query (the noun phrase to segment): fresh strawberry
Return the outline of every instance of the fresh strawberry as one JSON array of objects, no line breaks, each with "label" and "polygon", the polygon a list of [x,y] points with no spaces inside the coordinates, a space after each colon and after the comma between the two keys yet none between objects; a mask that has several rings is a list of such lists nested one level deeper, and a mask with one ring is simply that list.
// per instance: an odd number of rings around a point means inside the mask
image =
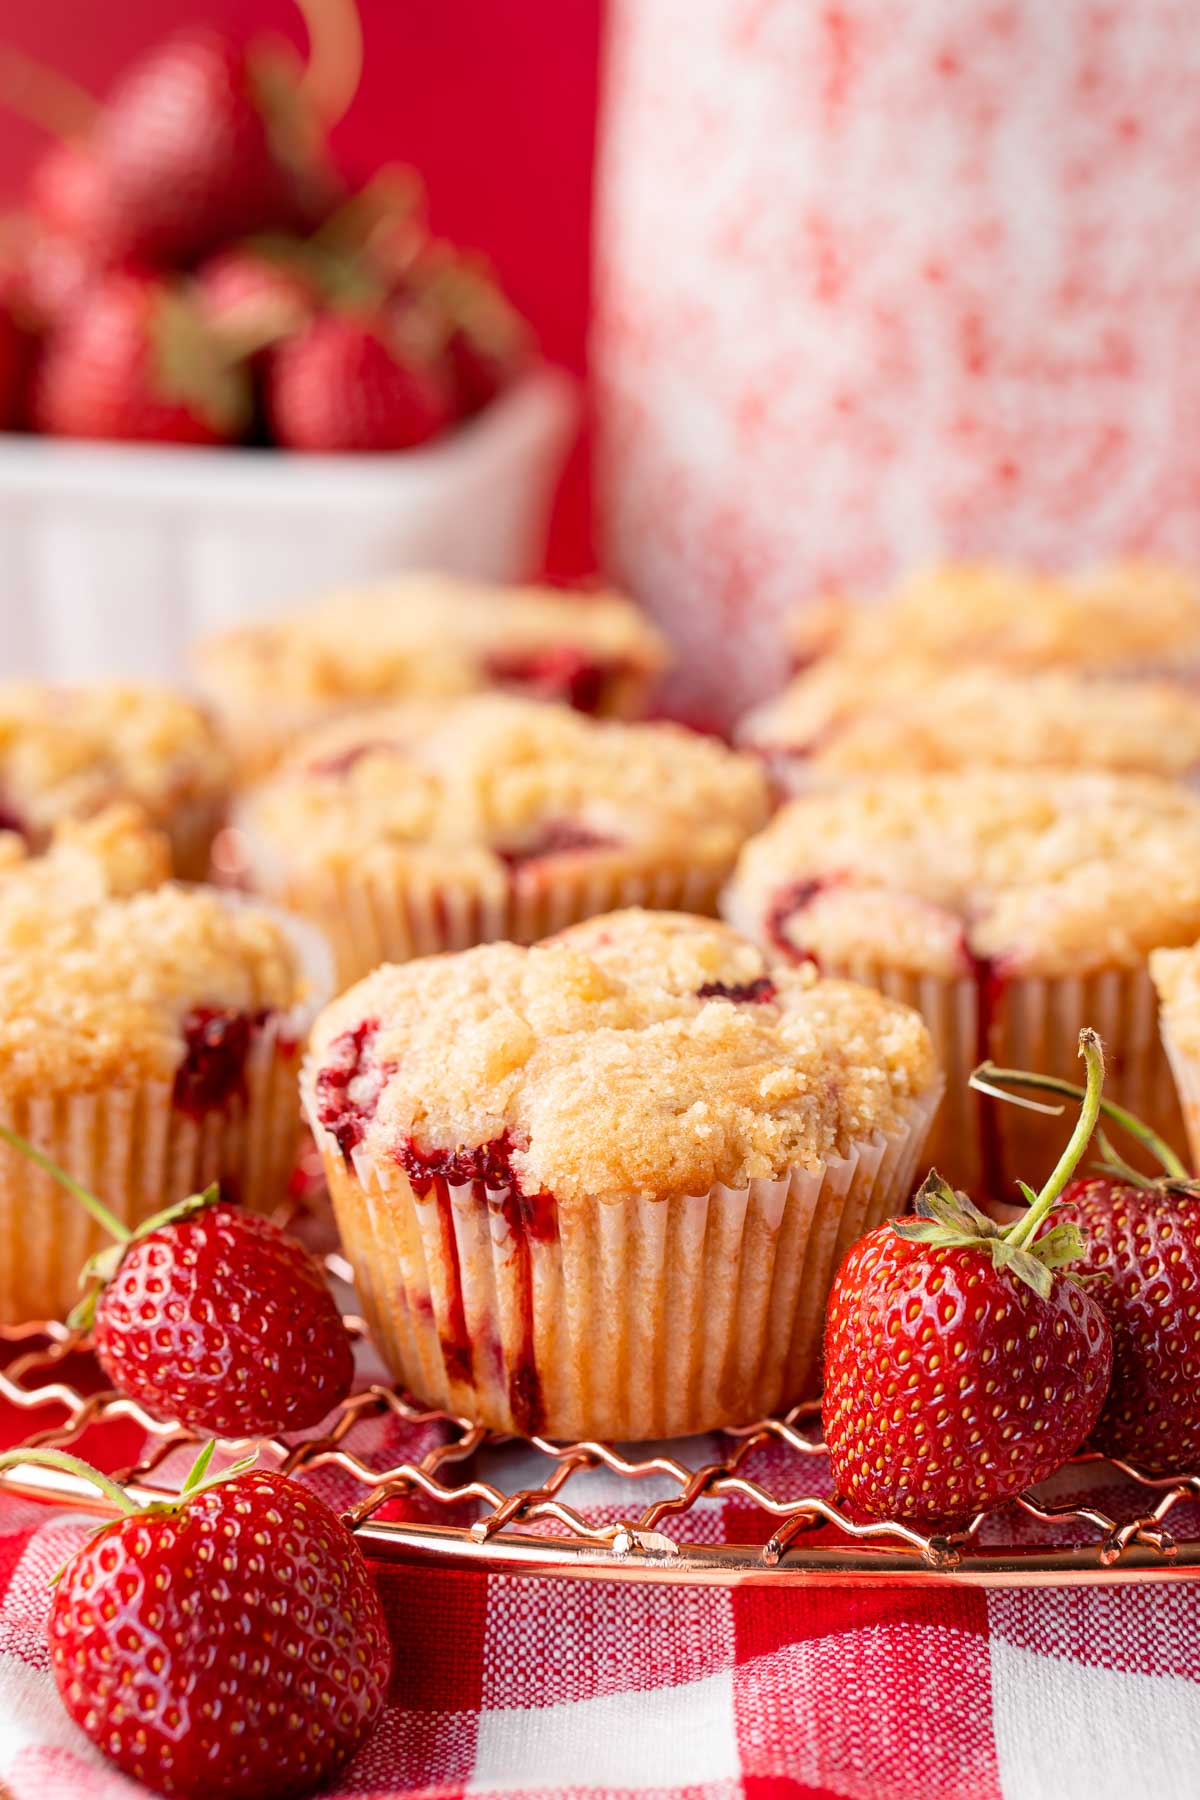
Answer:
[{"label": "fresh strawberry", "polygon": [[247,369],[205,322],[187,288],[168,279],[135,272],[114,272],[102,278],[70,312],[45,348],[33,386],[31,412],[37,430],[70,437],[212,444],[236,440],[250,415],[250,389]]},{"label": "fresh strawberry", "polygon": [[836,1275],[826,1317],[823,1426],[836,1487],[850,1515],[862,1519],[894,1519],[932,1530],[960,1524],[1047,1478],[1088,1438],[1105,1401],[1112,1361],[1111,1331],[1099,1302],[1064,1269],[1083,1249],[1077,1227],[1065,1223],[1038,1235],[1089,1141],[1098,1113],[1104,1061],[1096,1033],[1084,1031],[1079,1042],[1088,1067],[1087,1097],[1068,1147],[1039,1195],[1024,1187],[1029,1211],[1004,1231],[931,1172],[916,1200],[916,1218],[885,1222],[853,1246]]},{"label": "fresh strawberry", "polygon": [[31,341],[16,321],[7,305],[0,303],[0,430],[10,431],[22,422],[24,391]]},{"label": "fresh strawberry", "polygon": [[278,443],[290,449],[315,452],[381,452],[408,448],[431,439],[450,422],[454,406],[443,366],[420,346],[406,343],[384,315],[328,311],[270,352],[266,376],[266,407],[271,430]]},{"label": "fresh strawberry", "polygon": [[[1200,1468],[1200,1188],[1168,1145],[1132,1114],[1106,1100],[1101,1109],[1136,1138],[1162,1166],[1163,1174],[1151,1179],[1119,1158],[1102,1133],[1097,1136],[1107,1160],[1097,1174],[1068,1183],[1055,1216],[1077,1226],[1084,1244],[1077,1271],[1094,1278],[1089,1290],[1107,1314],[1113,1339],[1113,1372],[1108,1398],[1090,1440],[1090,1447],[1153,1474],[1184,1473]],[[1079,1091],[1073,1083],[984,1065],[977,1085],[994,1093],[998,1084],[1075,1096]]]},{"label": "fresh strawberry", "polygon": [[193,1469],[178,1501],[139,1507],[116,1484],[73,1457],[52,1451],[16,1450],[0,1456],[0,1467],[26,1463],[50,1465],[94,1484],[122,1515],[93,1534],[65,1564],[54,1590],[47,1629],[51,1668],[64,1707],[81,1730],[126,1776],[163,1794],[194,1800],[283,1800],[321,1787],[362,1745],[385,1707],[392,1655],[384,1612],[368,1568],[345,1524],[315,1494],[281,1475],[240,1465],[209,1480],[210,1443]]},{"label": "fresh strawberry", "polygon": [[305,246],[300,239],[279,237],[246,240],[218,251],[195,271],[194,282],[197,304],[210,325],[228,339],[231,333],[243,333],[263,349],[275,336],[282,337],[302,326],[317,307],[320,292],[306,264]]},{"label": "fresh strawberry", "polygon": [[84,1273],[103,1283],[74,1314],[77,1323],[93,1323],[96,1357],[116,1388],[157,1416],[175,1420],[191,1430],[225,1436],[273,1435],[316,1425],[348,1393],[354,1373],[351,1343],[319,1266],[306,1249],[268,1220],[219,1201],[216,1186],[152,1218],[131,1233],[96,1199],[19,1136],[0,1126],[0,1137],[34,1159],[80,1201],[116,1241]]},{"label": "fresh strawberry", "polygon": [[118,242],[120,231],[108,190],[107,174],[89,138],[77,137],[53,143],[38,160],[29,182],[29,203],[36,222],[54,236],[68,239],[81,248],[95,267],[109,260]]},{"label": "fresh strawberry", "polygon": [[178,264],[191,261],[231,239],[266,229],[314,223],[327,209],[335,189],[316,122],[306,113],[297,72],[284,55],[252,45],[247,51],[208,29],[182,30],[146,53],[117,84],[95,125],[93,145],[114,227],[113,255],[148,262]]},{"label": "fresh strawberry", "polygon": [[481,410],[502,392],[529,363],[533,346],[529,327],[503,294],[486,262],[439,241],[428,245],[410,267],[398,294],[398,304],[416,301],[437,320],[456,389],[458,412],[466,418]]}]

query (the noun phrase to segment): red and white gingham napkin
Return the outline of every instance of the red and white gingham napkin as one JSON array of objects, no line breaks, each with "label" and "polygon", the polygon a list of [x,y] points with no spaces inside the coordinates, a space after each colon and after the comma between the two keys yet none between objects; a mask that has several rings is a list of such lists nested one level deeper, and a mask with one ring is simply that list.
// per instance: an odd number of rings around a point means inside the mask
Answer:
[{"label": "red and white gingham napkin", "polygon": [[[397,1652],[391,1704],[375,1736],[331,1792],[364,1800],[404,1795],[720,1800],[834,1800],[1179,1800],[1200,1793],[1200,1584],[986,1593],[947,1583],[928,1589],[689,1588],[526,1578],[381,1564],[378,1572]],[[61,1711],[49,1671],[44,1637],[49,1578],[86,1530],[86,1518],[0,1498],[0,1792],[9,1800],[131,1800],[145,1791],[104,1764]],[[747,1537],[744,1502],[709,1500],[689,1517],[689,1535],[714,1542]],[[600,1471],[586,1476],[588,1507],[618,1500]]]}]

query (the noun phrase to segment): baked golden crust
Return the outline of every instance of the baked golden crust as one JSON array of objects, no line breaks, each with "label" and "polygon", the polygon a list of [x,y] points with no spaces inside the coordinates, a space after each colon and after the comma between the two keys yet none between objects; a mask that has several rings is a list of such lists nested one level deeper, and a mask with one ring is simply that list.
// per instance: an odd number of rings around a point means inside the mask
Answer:
[{"label": "baked golden crust", "polygon": [[974,767],[1101,769],[1185,779],[1200,771],[1200,708],[1193,693],[1171,681],[1091,679],[1068,670],[1015,671],[974,666],[952,672],[939,665],[911,658],[861,666],[836,655],[797,677],[779,696],[749,713],[738,728],[738,742],[767,756],[786,784],[796,788],[900,770],[928,773]]},{"label": "baked golden crust", "polygon": [[1188,1057],[1200,1057],[1200,943],[1189,947],[1157,950],[1150,958],[1150,970],[1158,995],[1164,1027],[1170,1036],[1173,1046]]},{"label": "baked golden crust", "polygon": [[339,722],[299,744],[275,775],[247,794],[237,816],[254,874],[273,892],[272,870],[338,871],[358,865],[447,880],[497,873],[528,857],[564,853],[619,859],[631,868],[662,868],[678,862],[705,869],[730,865],[740,843],[766,820],[766,778],[755,760],[676,726],[594,721],[561,706],[484,694],[446,707],[393,709]]},{"label": "baked golden crust", "polygon": [[35,844],[43,843],[56,824],[67,818],[86,818],[122,799],[138,802],[152,823],[170,829],[176,816],[202,807],[214,822],[226,800],[230,779],[229,758],[211,721],[201,707],[177,692],[151,684],[112,682],[73,687],[27,682],[0,683],[0,811],[16,821]]},{"label": "baked golden crust", "polygon": [[909,657],[928,658],[956,668],[972,661],[1026,670],[1061,666],[1098,673],[1194,673],[1200,665],[1200,583],[1190,571],[1166,564],[1127,561],[1057,577],[1010,565],[948,564],[917,572],[874,605],[822,600],[797,612],[791,631],[792,649],[801,664],[835,650],[861,665]]},{"label": "baked golden crust", "polygon": [[244,767],[261,773],[297,734],[354,707],[460,696],[499,686],[530,686],[537,697],[566,698],[575,678],[591,688],[578,696],[584,710],[629,717],[642,707],[649,687],[668,662],[666,641],[631,602],[616,594],[581,596],[543,587],[500,587],[441,575],[416,574],[371,587],[332,593],[311,610],[223,634],[196,646],[195,671],[213,706],[226,722]]},{"label": "baked golden crust", "polygon": [[[586,921],[529,950],[505,942],[377,970],[330,1005],[316,1022],[304,1087],[310,1119],[329,1126],[328,1098],[360,1110],[362,1154],[383,1159],[414,1145],[421,1156],[501,1143],[525,1193],[548,1192],[564,1205],[596,1196],[662,1198],[780,1176],[796,1165],[816,1168],[874,1132],[894,1130],[939,1081],[929,1034],[917,1013],[855,984],[819,981],[811,969],[769,970],[762,953],[719,922],[633,909]],[[366,1053],[348,1085],[343,1077],[346,1045]]]},{"label": "baked golden crust", "polygon": [[290,1009],[301,996],[302,978],[292,940],[270,912],[204,889],[188,889],[166,882],[166,843],[142,824],[133,809],[113,809],[87,824],[61,826],[44,856],[28,857],[8,838],[0,865],[0,1085],[7,1103],[31,1095],[76,1093],[148,1079],[170,1079],[184,1056],[183,1021],[197,1007],[240,1015]]},{"label": "baked golden crust", "polygon": [[722,910],[740,928],[795,955],[807,952],[838,966],[856,961],[947,977],[967,974],[983,959],[1011,974],[1056,976],[1139,965],[1153,948],[1189,943],[1200,935],[1200,800],[1176,785],[1146,777],[1048,771],[970,771],[952,775],[882,777],[793,800],[744,848]]}]

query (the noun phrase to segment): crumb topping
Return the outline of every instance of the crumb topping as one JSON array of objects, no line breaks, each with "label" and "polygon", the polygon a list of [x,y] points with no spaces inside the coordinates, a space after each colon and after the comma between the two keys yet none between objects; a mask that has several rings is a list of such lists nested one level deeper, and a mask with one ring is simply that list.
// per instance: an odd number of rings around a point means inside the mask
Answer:
[{"label": "crumb topping", "polygon": [[238,1016],[290,1009],[301,996],[301,970],[285,928],[268,911],[204,889],[166,884],[166,843],[140,823],[133,809],[113,809],[87,824],[61,825],[45,855],[30,857],[8,843],[0,864],[0,1081],[6,1093],[84,1091],[109,1083],[173,1077],[186,1052],[185,1022],[196,1009]]},{"label": "crumb topping", "polygon": [[573,596],[545,587],[497,587],[442,575],[418,574],[372,587],[333,593],[309,611],[229,632],[198,646],[197,671],[218,698],[273,702],[279,699],[314,702],[314,717],[329,704],[465,694],[503,678],[505,664],[520,678],[522,659],[557,648],[572,648],[601,662],[626,663],[653,674],[667,663],[665,640],[631,602],[617,595]]},{"label": "crumb topping", "polygon": [[166,688],[126,681],[73,687],[24,682],[0,683],[0,813],[38,843],[61,819],[86,817],[119,800],[137,800],[154,823],[167,823],[174,809],[192,800],[219,800],[229,782],[229,764],[214,727],[200,706]]},{"label": "crumb topping", "polygon": [[796,614],[792,634],[793,650],[802,662],[836,648],[862,664],[912,656],[927,657],[958,667],[969,661],[996,663],[1023,670],[1062,666],[1097,672],[1191,672],[1200,660],[1200,582],[1190,571],[1161,563],[1128,561],[1065,575],[1050,575],[1018,567],[982,564],[950,564],[918,572],[875,605],[821,602]]},{"label": "crumb topping", "polygon": [[876,778],[794,800],[743,850],[722,907],[727,917],[782,951],[839,967],[860,960],[947,977],[969,973],[982,959],[1012,974],[1057,975],[1139,964],[1154,947],[1185,944],[1200,936],[1200,801],[1184,789],[1149,777],[1045,771],[970,771],[958,774]]},{"label": "crumb topping", "polygon": [[1096,768],[1181,778],[1200,769],[1200,709],[1193,694],[1171,681],[1088,679],[1067,670],[1014,671],[979,667],[952,671],[910,658],[863,668],[838,655],[797,677],[778,697],[750,713],[739,728],[739,742],[763,751],[803,757],[802,780],[840,779],[904,769],[931,772],[977,766]]},{"label": "crumb topping", "polygon": [[766,780],[756,761],[679,727],[594,721],[564,707],[485,694],[432,712],[405,708],[354,716],[304,740],[275,775],[250,792],[238,814],[253,863],[329,867],[368,858],[415,871],[434,867],[441,874],[511,868],[554,854],[622,855],[656,865],[685,854],[697,867],[722,866],[767,816]]},{"label": "crumb topping", "polygon": [[[309,1116],[342,1144],[416,1168],[509,1168],[524,1194],[550,1192],[562,1202],[591,1195],[669,1197],[783,1174],[793,1165],[817,1166],[877,1130],[894,1130],[939,1081],[930,1038],[918,1014],[864,987],[817,979],[812,969],[769,970],[761,951],[718,922],[633,909],[588,921],[530,949],[502,943],[378,970],[336,1000],[318,1019],[304,1085]],[[743,1000],[699,992],[716,984],[738,990],[766,980],[772,991]]]}]

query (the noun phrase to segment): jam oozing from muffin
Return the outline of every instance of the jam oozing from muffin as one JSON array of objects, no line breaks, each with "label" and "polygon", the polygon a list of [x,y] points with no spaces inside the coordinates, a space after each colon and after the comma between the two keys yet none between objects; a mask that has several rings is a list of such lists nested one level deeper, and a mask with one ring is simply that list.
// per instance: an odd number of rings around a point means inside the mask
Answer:
[{"label": "jam oozing from muffin", "polygon": [[186,1052],[175,1073],[172,1099],[175,1108],[196,1118],[225,1104],[244,1089],[246,1062],[256,1034],[271,1015],[271,1008],[249,1013],[209,1008],[195,1008],[186,1015],[182,1028]]},{"label": "jam oozing from muffin", "polygon": [[375,1113],[383,1086],[396,1065],[375,1062],[371,1053],[379,1027],[377,1019],[369,1017],[333,1040],[315,1082],[319,1121],[331,1131],[346,1161],[362,1139]]},{"label": "jam oozing from muffin", "polygon": [[33,835],[29,826],[11,806],[0,798],[0,832],[15,833],[28,843],[32,842]]},{"label": "jam oozing from muffin", "polygon": [[770,1003],[776,998],[777,991],[775,983],[766,975],[747,983],[729,985],[720,981],[707,982],[697,989],[697,997],[704,999],[721,998],[737,1003]]},{"label": "jam oozing from muffin", "polygon": [[515,871],[531,863],[551,857],[616,847],[616,840],[596,832],[574,820],[555,820],[546,824],[535,839],[528,844],[506,848],[496,847],[495,854],[509,869]]},{"label": "jam oozing from muffin", "polygon": [[340,752],[316,758],[306,764],[307,773],[332,777],[341,777],[349,774],[359,762],[369,755],[381,752],[395,752],[402,748],[396,740],[384,738],[356,740]]},{"label": "jam oozing from muffin", "polygon": [[500,652],[488,658],[486,667],[489,677],[500,685],[513,688],[528,696],[566,701],[575,711],[593,715],[600,710],[612,680],[623,671],[618,663],[598,661],[572,646],[560,646],[524,655]]},{"label": "jam oozing from muffin", "polygon": [[818,895],[834,884],[830,877],[818,877],[790,884],[779,892],[772,901],[765,920],[766,935],[771,945],[791,961],[796,963],[811,961],[820,968],[819,957],[811,950],[796,944],[785,928],[809,907]]},{"label": "jam oozing from muffin", "polygon": [[468,1326],[450,1188],[480,1182],[491,1191],[484,1202],[507,1223],[521,1339],[510,1361],[508,1376],[509,1403],[515,1427],[527,1436],[540,1430],[544,1409],[534,1341],[531,1243],[553,1243],[558,1237],[557,1201],[548,1193],[525,1194],[511,1162],[512,1142],[507,1133],[488,1143],[454,1149],[422,1149],[409,1137],[395,1153],[417,1196],[436,1205],[441,1245],[441,1260],[448,1277],[444,1316],[439,1326],[439,1342],[449,1380],[470,1383],[475,1379],[475,1359],[489,1348],[476,1342]]}]

